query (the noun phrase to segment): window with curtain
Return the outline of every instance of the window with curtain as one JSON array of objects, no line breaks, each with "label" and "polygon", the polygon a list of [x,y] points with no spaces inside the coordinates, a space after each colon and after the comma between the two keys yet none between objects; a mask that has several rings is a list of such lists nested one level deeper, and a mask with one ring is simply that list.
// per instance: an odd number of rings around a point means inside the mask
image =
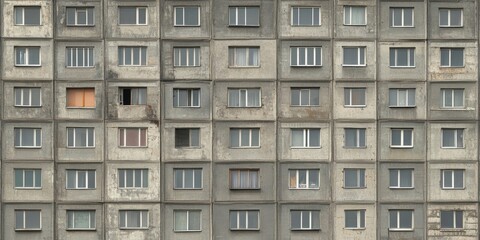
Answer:
[{"label": "window with curtain", "polygon": [[230,147],[235,148],[245,148],[260,147],[260,129],[258,128],[231,128],[230,131]]},{"label": "window with curtain", "polygon": [[320,180],[319,175],[319,169],[290,169],[289,172],[289,188],[292,189],[318,189],[319,187]]},{"label": "window with curtain", "polygon": [[119,88],[119,104],[122,105],[146,105],[147,99],[147,88],[145,87],[123,87]]},{"label": "window with curtain", "polygon": [[147,47],[137,46],[119,46],[118,49],[118,65],[121,66],[146,66],[147,64]]},{"label": "window with curtain", "polygon": [[259,61],[259,47],[229,47],[229,66],[232,67],[259,67],[260,62]]},{"label": "window with curtain", "polygon": [[306,129],[298,128],[292,128],[291,131],[291,147],[294,148],[319,148],[320,146],[320,128],[304,128]]},{"label": "window with curtain", "polygon": [[389,107],[415,107],[415,103],[416,89],[414,88],[390,88],[389,91]]},{"label": "window with curtain", "polygon": [[67,101],[67,108],[93,108],[96,106],[95,99],[95,88],[68,88],[66,89]]},{"label": "window with curtain", "polygon": [[344,6],[344,25],[366,25],[367,22],[366,17],[366,7],[364,6]]},{"label": "window with curtain", "polygon": [[144,229],[148,228],[149,215],[148,210],[119,210],[119,228],[122,229]]},{"label": "window with curtain", "polygon": [[201,210],[174,210],[174,230],[175,232],[196,231],[201,231]]},{"label": "window with curtain", "polygon": [[67,147],[74,148],[96,147],[95,146],[95,132],[93,127],[67,127]]},{"label": "window with curtain", "polygon": [[197,88],[174,88],[173,91],[173,107],[200,107],[200,100],[201,94],[200,96],[201,89]]},{"label": "window with curtain", "polygon": [[200,47],[174,47],[174,66],[177,67],[196,67],[200,66]]},{"label": "window with curtain", "polygon": [[319,106],[320,96],[320,88],[316,87],[308,88],[300,88],[292,87],[291,90],[291,106]]},{"label": "window with curtain", "polygon": [[259,180],[259,169],[231,169],[230,172],[230,189],[260,189]]},{"label": "window with curtain", "polygon": [[119,146],[122,147],[147,147],[147,128],[119,128]]},{"label": "window with curtain", "polygon": [[243,89],[235,88],[229,88],[228,91],[228,107],[261,107],[261,89],[259,88],[247,88]]},{"label": "window with curtain", "polygon": [[95,210],[67,210],[67,229],[72,230],[95,230],[96,227]]},{"label": "window with curtain", "polygon": [[96,187],[96,170],[78,169],[67,169],[66,172],[66,189],[95,189]]}]

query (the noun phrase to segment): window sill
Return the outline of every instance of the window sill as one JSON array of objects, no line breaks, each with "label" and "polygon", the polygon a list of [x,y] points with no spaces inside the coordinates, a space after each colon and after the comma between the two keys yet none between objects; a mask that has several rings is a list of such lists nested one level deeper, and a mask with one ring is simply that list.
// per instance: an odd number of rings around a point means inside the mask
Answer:
[{"label": "window sill", "polygon": [[289,190],[318,190],[321,188],[289,188]]},{"label": "window sill", "polygon": [[413,187],[389,187],[389,189],[394,190],[412,190],[415,188]]},{"label": "window sill", "polygon": [[448,69],[453,68],[465,68],[465,66],[440,66],[441,69],[444,68]]},{"label": "window sill", "polygon": [[320,105],[290,105],[290,107],[295,107],[293,108],[300,107],[320,107]]},{"label": "window sill", "polygon": [[231,149],[260,149],[260,147],[258,146],[254,146],[250,147],[246,146],[247,147],[228,147]]},{"label": "window sill", "polygon": [[37,147],[22,146],[15,146],[15,149],[41,149],[42,147],[41,146]]},{"label": "window sill", "polygon": [[463,28],[463,24],[462,26],[448,26],[442,25],[444,26],[440,25],[439,24],[439,28]]},{"label": "window sill", "polygon": [[324,66],[322,65],[290,65],[290,67],[295,68],[320,68]]},{"label": "window sill", "polygon": [[344,149],[367,149],[367,147],[366,146],[358,147],[353,147],[343,146]]},{"label": "window sill", "polygon": [[66,231],[96,231],[96,228],[90,229],[79,229],[71,228],[67,228]]},{"label": "window sill", "polygon": [[417,67],[415,66],[389,66],[390,68],[397,69],[412,69]]},{"label": "window sill", "polygon": [[342,188],[346,190],[350,190],[359,189],[360,190],[368,188],[366,186],[364,187],[347,187],[343,186]]},{"label": "window sill", "polygon": [[95,146],[91,147],[90,146],[86,147],[76,147],[68,146],[65,148],[70,149],[95,149]]},{"label": "window sill", "polygon": [[41,65],[15,65],[15,67],[41,67]]},{"label": "window sill", "polygon": [[389,108],[416,108],[416,106],[389,106]]},{"label": "window sill", "polygon": [[15,190],[42,190],[42,187],[14,187]]},{"label": "window sill", "polygon": [[342,67],[367,67],[367,65],[366,64],[362,65],[350,65],[342,64]]},{"label": "window sill", "polygon": [[40,106],[28,106],[18,105],[14,105],[14,107],[23,108],[42,108],[41,104]]},{"label": "window sill", "polygon": [[259,66],[230,66],[227,68],[234,69],[257,69],[261,67]]},{"label": "window sill", "polygon": [[186,28],[191,27],[201,27],[201,25],[199,24],[197,25],[174,25],[174,27]]},{"label": "window sill", "polygon": [[29,27],[40,27],[45,25],[39,24],[14,24],[14,26]]},{"label": "window sill", "polygon": [[456,190],[465,190],[466,188],[465,187],[461,188],[443,188],[442,186],[441,190],[447,190],[445,191]]},{"label": "window sill", "polygon": [[148,148],[148,146],[117,146],[120,148],[128,149],[133,148]]},{"label": "window sill", "polygon": [[456,149],[465,149],[465,147],[441,147],[441,149],[445,149],[446,150],[451,149],[449,150]]},{"label": "window sill", "polygon": [[200,65],[190,66],[178,66],[174,65],[174,68],[197,68],[202,67]]},{"label": "window sill", "polygon": [[201,147],[197,146],[175,146],[175,149],[180,150],[197,150],[202,149]]},{"label": "window sill", "polygon": [[148,23],[142,24],[120,24],[119,22],[118,26],[148,26]]},{"label": "window sill", "polygon": [[389,26],[392,28],[415,28],[415,26]]},{"label": "window sill", "polygon": [[227,108],[231,108],[235,109],[242,108],[251,108],[258,109],[263,107],[261,106],[237,106],[239,107],[235,106],[227,106]]},{"label": "window sill", "polygon": [[95,27],[95,25],[65,25],[68,27]]},{"label": "window sill", "polygon": [[202,232],[202,230],[174,230],[175,233],[182,233],[197,232]]},{"label": "window sill", "polygon": [[368,106],[366,105],[344,105],[345,108],[365,108]]},{"label": "window sill", "polygon": [[444,111],[466,111],[467,109],[463,107],[450,107],[452,108],[446,107],[442,107],[438,109],[435,110]]},{"label": "window sill", "polygon": [[179,190],[183,191],[188,190],[186,191],[191,190],[198,190],[196,191],[201,190],[203,190],[203,188],[173,188],[173,190]]},{"label": "window sill", "polygon": [[118,65],[118,67],[123,67],[121,68],[126,67],[132,67],[137,68],[142,67],[146,67],[149,65]]},{"label": "window sill", "polygon": [[395,149],[413,149],[413,146],[394,146],[390,145],[390,148]]},{"label": "window sill", "polygon": [[68,107],[67,105],[66,109],[91,109],[89,110],[93,109],[96,109],[96,107]]},{"label": "window sill", "polygon": [[146,227],[141,228],[143,227],[131,228],[120,227],[119,229],[121,230],[125,230],[129,231],[128,230],[132,231],[133,229],[133,231],[138,230],[150,230],[148,229],[150,228]]},{"label": "window sill", "polygon": [[297,147],[291,146],[291,149],[297,149],[295,150],[304,149],[321,149],[322,147],[321,146],[317,147]]},{"label": "window sill", "polygon": [[343,26],[358,27],[365,27],[368,25],[366,24],[343,24]]},{"label": "window sill", "polygon": [[260,231],[260,229],[230,229],[230,231]]},{"label": "window sill", "polygon": [[92,66],[65,66],[65,68],[70,69],[93,69],[96,67]]},{"label": "window sill", "polygon": [[175,106],[172,108],[183,108],[187,109],[192,108],[201,108],[201,106]]},{"label": "window sill", "polygon": [[228,25],[228,27],[237,28],[260,28],[260,25]]},{"label": "window sill", "polygon": [[289,229],[292,231],[296,231],[294,232],[299,231],[297,232],[304,231],[322,231],[319,229]]},{"label": "window sill", "polygon": [[291,24],[290,26],[294,28],[299,27],[321,27],[322,25],[321,24],[317,25],[300,25],[302,24],[295,25]]},{"label": "window sill", "polygon": [[393,232],[412,232],[415,230],[413,229],[390,229],[389,227],[388,231]]},{"label": "window sill", "polygon": [[466,230],[462,228],[460,229],[452,229],[454,228],[450,229],[444,228],[443,230],[441,227],[440,232],[465,232]]},{"label": "window sill", "polygon": [[38,229],[15,229],[15,232],[35,232],[42,231],[42,229],[40,228]]},{"label": "window sill", "polygon": [[260,188],[230,188],[230,190],[235,191],[259,191],[262,189]]},{"label": "window sill", "polygon": [[363,231],[367,229],[365,227],[361,228],[348,228],[346,227],[343,229],[347,230],[358,231]]},{"label": "window sill", "polygon": [[96,188],[64,188],[67,190],[96,190]]}]

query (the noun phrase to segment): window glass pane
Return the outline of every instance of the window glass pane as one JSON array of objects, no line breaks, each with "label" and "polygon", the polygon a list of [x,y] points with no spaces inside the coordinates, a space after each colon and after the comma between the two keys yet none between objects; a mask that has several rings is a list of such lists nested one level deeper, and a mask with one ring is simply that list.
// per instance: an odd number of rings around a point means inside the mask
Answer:
[{"label": "window glass pane", "polygon": [[23,7],[14,7],[15,15],[15,24],[19,25],[22,24],[23,24]]},{"label": "window glass pane", "polygon": [[175,225],[175,230],[178,231],[184,231],[188,230],[187,225],[187,211],[174,211]]},{"label": "window glass pane", "polygon": [[408,106],[415,106],[415,89],[409,89],[408,92]]},{"label": "window glass pane", "polygon": [[96,173],[95,175],[95,170],[92,170],[88,171],[88,188],[92,189],[95,188],[96,184],[95,185],[96,181],[95,177]]},{"label": "window glass pane", "polygon": [[31,88],[31,105],[34,106],[39,106],[41,105],[40,101],[41,102],[40,88]]},{"label": "window glass pane", "polygon": [[246,223],[247,219],[247,211],[239,211],[238,216],[239,214],[239,224],[238,224],[240,229],[246,229],[247,227],[247,221]]},{"label": "window glass pane", "polygon": [[185,173],[184,177],[185,181],[184,180],[185,188],[192,188],[194,187],[193,182],[194,181],[193,178],[193,169],[187,169],[185,170],[184,171],[184,175]]},{"label": "window glass pane", "polygon": [[183,172],[185,171],[181,170],[174,170],[174,188],[183,188]]},{"label": "window glass pane", "polygon": [[357,228],[357,211],[355,210],[345,210],[345,227],[348,228]]},{"label": "window glass pane", "polygon": [[356,187],[358,186],[357,179],[357,170],[353,169],[346,169],[344,170],[345,180],[345,187]]},{"label": "window glass pane", "polygon": [[246,20],[246,24],[248,25],[252,25],[256,26],[259,25],[259,8],[257,7],[247,7]]},{"label": "window glass pane", "polygon": [[132,169],[128,169],[124,171],[126,171],[125,178],[126,176],[126,187],[134,187],[133,180],[134,182],[134,170]]},{"label": "window glass pane", "polygon": [[299,229],[302,227],[300,226],[301,220],[301,211],[291,211],[291,228],[294,229]]},{"label": "window glass pane", "polygon": [[319,186],[319,171],[317,170],[310,170],[309,173],[309,188],[318,188]]},{"label": "window glass pane", "polygon": [[360,178],[360,185],[358,186],[362,187],[365,187],[365,169],[361,169],[359,170]]},{"label": "window glass pane", "polygon": [[184,8],[182,7],[176,7],[175,10],[175,24],[178,25],[184,25],[183,18],[184,17],[183,14]]},{"label": "window glass pane", "polygon": [[344,59],[343,64],[348,65],[358,65],[358,56],[359,58],[358,51],[359,53],[358,48],[349,48],[345,47],[347,48],[343,48],[344,53],[343,58]]},{"label": "window glass pane", "polygon": [[462,9],[450,9],[450,25],[453,26],[462,26]]},{"label": "window glass pane", "polygon": [[389,170],[389,178],[390,182],[389,186],[392,187],[397,187],[399,186],[398,179],[399,170]]},{"label": "window glass pane", "polygon": [[78,187],[81,188],[86,188],[86,172],[84,171],[79,171],[77,172],[78,182]]},{"label": "window glass pane", "polygon": [[404,26],[411,26],[415,25],[413,23],[413,8],[405,8],[403,9],[404,11]]},{"label": "window glass pane", "polygon": [[314,14],[313,25],[320,25],[320,8],[314,8]]},{"label": "window glass pane", "polygon": [[464,187],[463,180],[464,182],[463,178],[463,174],[464,174],[463,170],[455,170],[454,173],[454,188],[462,188]]},{"label": "window glass pane", "polygon": [[236,147],[240,146],[239,139],[239,130],[237,129],[231,129],[230,132],[230,143],[231,147]]},{"label": "window glass pane", "polygon": [[258,227],[258,212],[256,211],[248,211],[248,228],[251,229],[257,229]]},{"label": "window glass pane", "polygon": [[299,24],[302,25],[311,25],[312,23],[312,17],[313,19],[312,12],[312,8],[298,8],[299,10]]},{"label": "window glass pane", "polygon": [[202,188],[202,170],[200,169],[195,169],[194,172],[194,188]]},{"label": "window glass pane", "polygon": [[33,210],[35,211],[25,211],[25,228],[28,229],[39,229],[40,227],[40,211],[39,211]]},{"label": "window glass pane", "polygon": [[360,7],[354,6],[356,7],[351,7],[351,23],[357,25],[364,25],[366,24],[365,15],[365,7]]},{"label": "window glass pane", "polygon": [[94,25],[94,8],[87,8],[87,12],[88,16],[87,18],[88,22],[88,25]]},{"label": "window glass pane", "polygon": [[412,177],[413,171],[409,169],[403,169],[401,170],[400,171],[400,177],[401,175],[400,182],[400,186],[403,187],[413,187]]},{"label": "window glass pane", "polygon": [[454,92],[454,106],[457,107],[462,107],[463,105],[464,98],[463,93],[464,95],[464,90],[462,89],[455,89],[453,90]]},{"label": "window glass pane", "polygon": [[448,49],[440,49],[441,55],[441,66],[450,66],[450,50]]},{"label": "window glass pane", "polygon": [[440,211],[440,216],[441,228],[453,228],[454,226],[453,218],[454,216],[454,212],[452,211]]},{"label": "window glass pane", "polygon": [[236,25],[236,8],[234,7],[230,7],[229,10],[229,25]]},{"label": "window glass pane", "polygon": [[189,221],[188,226],[189,224],[189,230],[200,230],[200,222],[201,212],[199,211],[189,211]]},{"label": "window glass pane", "polygon": [[15,187],[23,187],[23,170],[17,169],[14,170],[15,178]]},{"label": "window glass pane", "polygon": [[237,229],[237,213],[239,212],[235,211],[230,211],[230,229]]},{"label": "window glass pane", "polygon": [[402,145],[401,140],[401,130],[396,129],[392,129],[391,132],[392,136],[391,143],[393,146],[397,146]]},{"label": "window glass pane", "polygon": [[138,169],[137,169],[135,170],[134,171],[134,187],[143,187],[142,182],[142,170]]},{"label": "window glass pane", "polygon": [[412,211],[399,211],[400,215],[400,228],[412,228]]},{"label": "window glass pane", "polygon": [[27,25],[40,25],[40,7],[24,7],[24,24]]},{"label": "window glass pane", "polygon": [[443,129],[442,134],[442,146],[445,147],[455,147],[455,130],[447,129]]},{"label": "window glass pane", "polygon": [[237,17],[238,25],[243,25],[247,24],[245,22],[246,8],[244,7],[237,7]]},{"label": "window glass pane", "polygon": [[127,211],[127,227],[141,227],[140,220],[140,211]]},{"label": "window glass pane", "polygon": [[24,227],[24,223],[23,225],[24,220],[23,213],[24,215],[24,211],[15,210],[15,228],[18,229],[23,229]]},{"label": "window glass pane", "polygon": [[449,188],[453,187],[452,176],[453,175],[451,170],[444,170],[443,173],[443,187],[448,188]]},{"label": "window glass pane", "polygon": [[260,141],[259,136],[260,138],[259,133],[259,129],[252,129],[251,132],[252,136],[251,134],[251,146],[260,146],[259,141]]},{"label": "window glass pane", "polygon": [[365,133],[365,129],[360,129],[358,130],[359,134],[359,147],[365,147],[366,145]]},{"label": "window glass pane", "polygon": [[119,7],[119,23],[122,24],[136,24],[136,8],[134,7]]},{"label": "window glass pane", "polygon": [[451,49],[451,66],[458,67],[462,67],[464,65],[463,60],[463,49]]},{"label": "window glass pane", "polygon": [[185,25],[198,25],[198,14],[199,10],[198,7],[185,7]]},{"label": "window glass pane", "polygon": [[449,24],[448,20],[449,16],[448,17],[449,13],[449,10],[445,9],[441,9],[439,10],[440,20],[440,26],[448,26]]},{"label": "window glass pane", "polygon": [[412,130],[408,129],[407,129],[405,130],[404,131],[404,145],[409,146],[413,146],[413,142],[412,141],[413,137],[412,134]]},{"label": "window glass pane", "polygon": [[455,227],[458,228],[463,228],[463,211],[454,211],[455,215]]},{"label": "window glass pane", "polygon": [[40,48],[38,47],[32,47],[28,48],[28,64],[31,65],[39,65],[40,63]]},{"label": "window glass pane", "polygon": [[196,147],[200,146],[200,138],[199,134],[200,130],[198,129],[190,129],[190,146],[192,147]]},{"label": "window glass pane", "polygon": [[310,135],[309,138],[310,142],[309,143],[310,147],[319,147],[320,145],[320,129],[310,129],[309,131]]},{"label": "window glass pane", "polygon": [[398,228],[397,215],[398,211],[389,211],[389,216],[390,228]]}]

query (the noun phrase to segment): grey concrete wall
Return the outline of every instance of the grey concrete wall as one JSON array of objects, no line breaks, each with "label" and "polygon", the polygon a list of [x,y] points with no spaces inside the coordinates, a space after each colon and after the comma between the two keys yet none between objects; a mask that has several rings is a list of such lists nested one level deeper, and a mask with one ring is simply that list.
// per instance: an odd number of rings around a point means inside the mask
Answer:
[{"label": "grey concrete wall", "polygon": [[3,238],[8,239],[31,240],[29,239],[48,240],[53,239],[54,235],[54,209],[53,204],[43,204],[36,202],[38,203],[21,204],[23,203],[15,204],[4,204],[2,207],[2,212],[5,219],[15,219],[15,209],[22,210],[41,210],[41,223],[42,231],[15,231],[15,221],[2,221],[3,225]]}]

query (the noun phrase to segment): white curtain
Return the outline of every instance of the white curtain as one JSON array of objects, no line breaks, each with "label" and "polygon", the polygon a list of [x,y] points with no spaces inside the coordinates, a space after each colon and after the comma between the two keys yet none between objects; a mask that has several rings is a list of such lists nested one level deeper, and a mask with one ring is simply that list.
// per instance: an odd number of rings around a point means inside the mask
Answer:
[{"label": "white curtain", "polygon": [[352,24],[356,24],[361,25],[365,24],[365,7],[351,7],[352,11],[352,17],[351,15]]}]

